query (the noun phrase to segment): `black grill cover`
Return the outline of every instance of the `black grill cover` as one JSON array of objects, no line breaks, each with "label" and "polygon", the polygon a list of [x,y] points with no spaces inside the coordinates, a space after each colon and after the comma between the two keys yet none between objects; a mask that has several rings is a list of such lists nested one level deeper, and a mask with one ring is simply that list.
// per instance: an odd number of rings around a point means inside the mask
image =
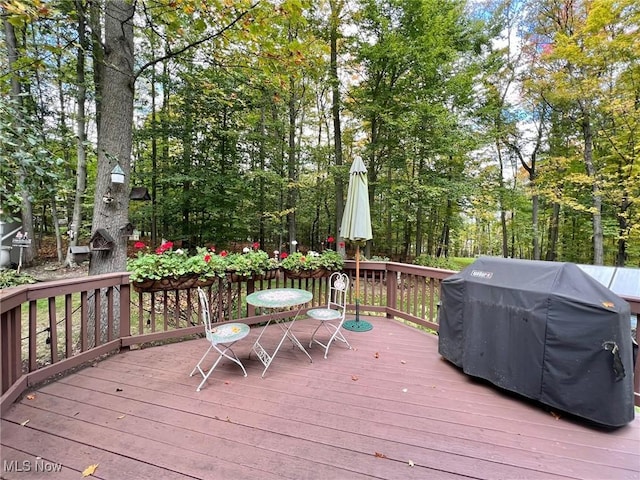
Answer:
[{"label": "black grill cover", "polygon": [[632,342],[630,331],[630,308],[626,302],[573,264],[550,262],[481,257],[465,269],[442,282],[439,316],[439,353],[468,374],[485,379],[498,386],[564,411],[606,426],[622,426],[634,419]]}]

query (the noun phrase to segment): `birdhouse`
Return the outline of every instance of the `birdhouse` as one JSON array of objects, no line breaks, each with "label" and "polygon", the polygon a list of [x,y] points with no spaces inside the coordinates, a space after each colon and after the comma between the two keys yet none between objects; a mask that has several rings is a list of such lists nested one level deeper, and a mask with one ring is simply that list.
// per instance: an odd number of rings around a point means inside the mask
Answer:
[{"label": "birdhouse", "polygon": [[73,255],[75,263],[81,263],[89,259],[90,251],[89,247],[85,246],[69,246],[69,252]]},{"label": "birdhouse", "polygon": [[119,229],[121,233],[121,235],[126,236],[130,236],[133,234],[134,230],[132,223],[128,222],[120,227]]},{"label": "birdhouse", "polygon": [[134,187],[131,189],[130,196],[130,200],[135,201],[147,201],[151,200],[151,197],[146,187]]},{"label": "birdhouse", "polygon": [[125,174],[119,164],[116,164],[114,168],[112,169],[111,174],[111,180],[112,184],[124,184],[125,182]]},{"label": "birdhouse", "polygon": [[111,235],[104,229],[100,228],[93,234],[90,240],[90,249],[100,251],[112,251],[115,245],[115,241]]}]

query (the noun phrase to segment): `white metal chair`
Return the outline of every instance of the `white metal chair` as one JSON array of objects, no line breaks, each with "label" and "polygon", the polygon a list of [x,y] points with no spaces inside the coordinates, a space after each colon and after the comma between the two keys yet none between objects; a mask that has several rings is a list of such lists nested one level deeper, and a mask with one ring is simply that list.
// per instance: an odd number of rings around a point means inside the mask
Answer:
[{"label": "white metal chair", "polygon": [[[220,361],[224,358],[231,360],[240,366],[246,378],[247,373],[243,365],[231,348],[236,342],[244,338],[249,334],[250,330],[249,325],[242,323],[229,323],[213,326],[211,321],[208,298],[205,292],[198,286],[198,292],[202,313],[206,337],[210,344],[209,348],[192,371],[190,375],[191,376],[198,372],[202,375],[203,379],[195,391],[200,391],[202,387]],[[209,370],[205,372],[202,367],[203,362],[213,348],[219,355]]]},{"label": "white metal chair", "polygon": [[[314,342],[318,344],[324,348],[324,358],[327,358],[328,351],[332,343],[337,340],[346,344],[350,350],[352,347],[342,333],[341,328],[345,320],[346,312],[347,293],[349,285],[349,279],[347,275],[343,273],[337,272],[330,276],[328,285],[329,287],[327,306],[320,308],[312,309],[307,312],[307,316],[320,322],[314,330],[309,343],[310,348]],[[316,336],[322,326],[329,336],[327,340],[319,340]]]}]

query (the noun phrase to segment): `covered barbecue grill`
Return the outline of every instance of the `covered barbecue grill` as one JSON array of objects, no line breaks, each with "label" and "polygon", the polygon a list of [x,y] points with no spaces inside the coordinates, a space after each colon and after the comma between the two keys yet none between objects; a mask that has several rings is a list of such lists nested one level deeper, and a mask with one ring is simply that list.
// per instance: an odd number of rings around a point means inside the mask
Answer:
[{"label": "covered barbecue grill", "polygon": [[469,375],[485,379],[500,387],[602,425],[615,427],[624,425],[634,419],[632,345],[629,320],[630,308],[626,302],[574,264],[482,257],[465,269],[442,282],[439,316],[439,353]]}]

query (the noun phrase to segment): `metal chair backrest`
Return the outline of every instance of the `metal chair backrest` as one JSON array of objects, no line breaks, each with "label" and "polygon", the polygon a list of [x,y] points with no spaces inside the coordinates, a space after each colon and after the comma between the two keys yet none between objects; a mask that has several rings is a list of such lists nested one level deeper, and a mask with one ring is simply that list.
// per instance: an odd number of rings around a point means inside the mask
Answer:
[{"label": "metal chair backrest", "polygon": [[327,308],[332,309],[338,309],[344,314],[346,310],[347,298],[347,294],[349,286],[349,278],[346,274],[339,272],[334,272],[329,279],[329,291]]},{"label": "metal chair backrest", "polygon": [[212,325],[209,307],[209,302],[205,291],[200,287],[197,288],[202,314],[202,319],[205,326],[205,333],[207,339],[211,340],[210,331],[211,333]]}]

